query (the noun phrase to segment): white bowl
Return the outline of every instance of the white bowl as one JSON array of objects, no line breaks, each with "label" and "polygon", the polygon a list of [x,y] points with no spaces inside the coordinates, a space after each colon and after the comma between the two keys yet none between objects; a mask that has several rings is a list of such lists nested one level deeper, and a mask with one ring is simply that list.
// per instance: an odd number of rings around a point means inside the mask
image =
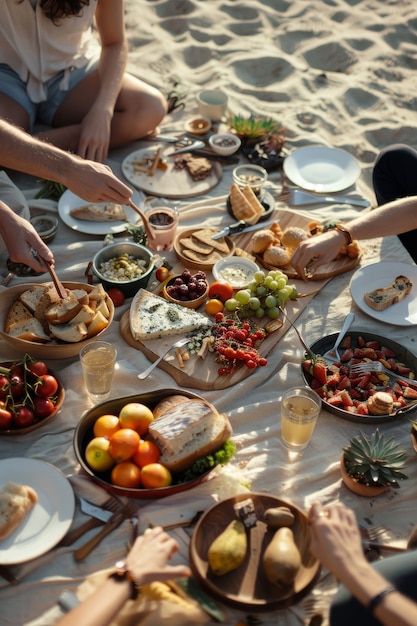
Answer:
[{"label": "white bowl", "polygon": [[220,155],[227,156],[234,154],[241,146],[241,140],[235,135],[231,133],[217,133],[219,134],[214,134],[209,137],[209,142],[210,146],[214,152]]},{"label": "white bowl", "polygon": [[213,266],[212,271],[213,275],[216,280],[222,280],[227,282],[235,289],[240,289],[246,287],[252,280],[255,272],[259,271],[259,268],[257,264],[249,259],[237,256],[229,256],[219,261]]}]

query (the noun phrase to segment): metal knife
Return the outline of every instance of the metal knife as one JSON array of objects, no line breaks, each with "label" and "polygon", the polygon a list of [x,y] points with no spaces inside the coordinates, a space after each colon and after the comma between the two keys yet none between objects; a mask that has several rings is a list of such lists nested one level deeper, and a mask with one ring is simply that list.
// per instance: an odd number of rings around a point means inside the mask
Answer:
[{"label": "metal knife", "polygon": [[70,546],[83,535],[90,530],[100,526],[109,520],[112,515],[112,512],[104,509],[95,505],[80,497],[79,499],[82,512],[90,516],[90,519],[83,523],[79,527],[68,533],[60,543],[60,546]]},{"label": "metal knife", "polygon": [[240,221],[236,223],[226,227],[211,237],[213,240],[217,240],[225,236],[232,236],[244,232],[244,233],[258,230],[264,228],[266,228],[274,223],[273,221],[265,222],[259,222],[254,225],[248,225],[245,221]]}]

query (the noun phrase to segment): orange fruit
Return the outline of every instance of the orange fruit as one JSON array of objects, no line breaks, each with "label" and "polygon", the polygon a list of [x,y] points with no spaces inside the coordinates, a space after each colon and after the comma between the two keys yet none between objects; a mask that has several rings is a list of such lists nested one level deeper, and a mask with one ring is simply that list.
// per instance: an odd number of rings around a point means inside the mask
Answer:
[{"label": "orange fruit", "polygon": [[124,461],[115,465],[111,473],[111,483],[117,486],[128,488],[136,488],[140,487],[141,481],[141,470],[136,464],[130,461]]},{"label": "orange fruit", "polygon": [[144,466],[141,470],[141,482],[143,487],[151,489],[170,486],[172,482],[172,475],[166,467],[159,463],[152,463]]},{"label": "orange fruit", "polygon": [[148,464],[155,463],[159,460],[160,455],[160,451],[157,445],[150,441],[144,440],[140,442],[140,443],[137,451],[133,457],[133,461],[141,468]]},{"label": "orange fruit", "polygon": [[110,438],[115,432],[121,428],[118,416],[109,414],[106,414],[101,416],[95,421],[94,425],[93,430],[95,437],[106,437]]},{"label": "orange fruit", "polygon": [[109,452],[116,462],[120,463],[129,459],[135,454],[139,446],[140,440],[139,434],[134,430],[127,428],[121,428],[112,435],[109,440]]},{"label": "orange fruit", "polygon": [[223,311],[224,307],[223,303],[218,299],[213,298],[209,300],[208,300],[205,306],[205,309],[208,315],[214,316],[218,313]]},{"label": "orange fruit", "polygon": [[119,414],[119,420],[122,428],[129,428],[134,430],[141,436],[145,435],[148,431],[149,424],[154,420],[153,414],[149,407],[140,403],[132,402],[123,406]]}]

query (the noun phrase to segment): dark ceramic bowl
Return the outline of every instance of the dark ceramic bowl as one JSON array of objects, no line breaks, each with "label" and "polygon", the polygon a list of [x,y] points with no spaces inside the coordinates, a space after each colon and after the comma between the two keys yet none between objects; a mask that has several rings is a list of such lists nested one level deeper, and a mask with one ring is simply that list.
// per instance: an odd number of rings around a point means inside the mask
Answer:
[{"label": "dark ceramic bowl", "polygon": [[[140,288],[145,288],[149,281],[151,274],[155,267],[153,259],[154,255],[148,248],[139,244],[127,242],[123,242],[110,245],[103,248],[97,252],[93,259],[92,270],[103,285],[105,289],[116,288],[120,289],[126,297],[131,297],[135,295]],[[145,261],[145,270],[142,275],[131,280],[119,280],[110,278],[99,269],[102,263],[118,257],[124,254],[127,254],[139,260]]]}]

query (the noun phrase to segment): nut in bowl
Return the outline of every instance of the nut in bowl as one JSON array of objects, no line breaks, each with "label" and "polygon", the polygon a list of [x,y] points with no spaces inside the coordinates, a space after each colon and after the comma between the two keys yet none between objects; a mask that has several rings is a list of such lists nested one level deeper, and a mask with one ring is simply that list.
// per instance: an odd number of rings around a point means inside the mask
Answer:
[{"label": "nut in bowl", "polygon": [[[61,305],[52,283],[33,284],[22,284],[9,287],[0,294],[0,334],[4,341],[19,353],[27,354],[40,359],[55,359],[72,358],[78,355],[81,348],[86,343],[102,337],[112,322],[114,314],[114,304],[101,285],[96,286],[72,282],[63,282],[64,287],[69,293],[68,302],[61,301]],[[43,302],[47,301],[47,305],[40,305],[41,297]]]},{"label": "nut in bowl", "polygon": [[115,287],[121,290],[126,297],[130,297],[136,294],[139,289],[147,286],[151,274],[154,268],[153,254],[149,249],[142,245],[130,242],[123,242],[110,245],[103,248],[97,252],[93,259],[92,270],[106,289],[114,288]]},{"label": "nut in bowl", "polygon": [[218,154],[224,156],[228,156],[233,154],[238,151],[241,145],[241,140],[235,135],[231,133],[217,133],[219,134],[214,134],[209,137],[209,144],[213,151]]},{"label": "nut in bowl", "polygon": [[197,309],[203,304],[207,297],[209,289],[209,285],[204,271],[198,271],[193,275],[187,268],[181,274],[170,277],[165,281],[162,287],[162,295],[169,301],[178,304],[187,308]]}]

